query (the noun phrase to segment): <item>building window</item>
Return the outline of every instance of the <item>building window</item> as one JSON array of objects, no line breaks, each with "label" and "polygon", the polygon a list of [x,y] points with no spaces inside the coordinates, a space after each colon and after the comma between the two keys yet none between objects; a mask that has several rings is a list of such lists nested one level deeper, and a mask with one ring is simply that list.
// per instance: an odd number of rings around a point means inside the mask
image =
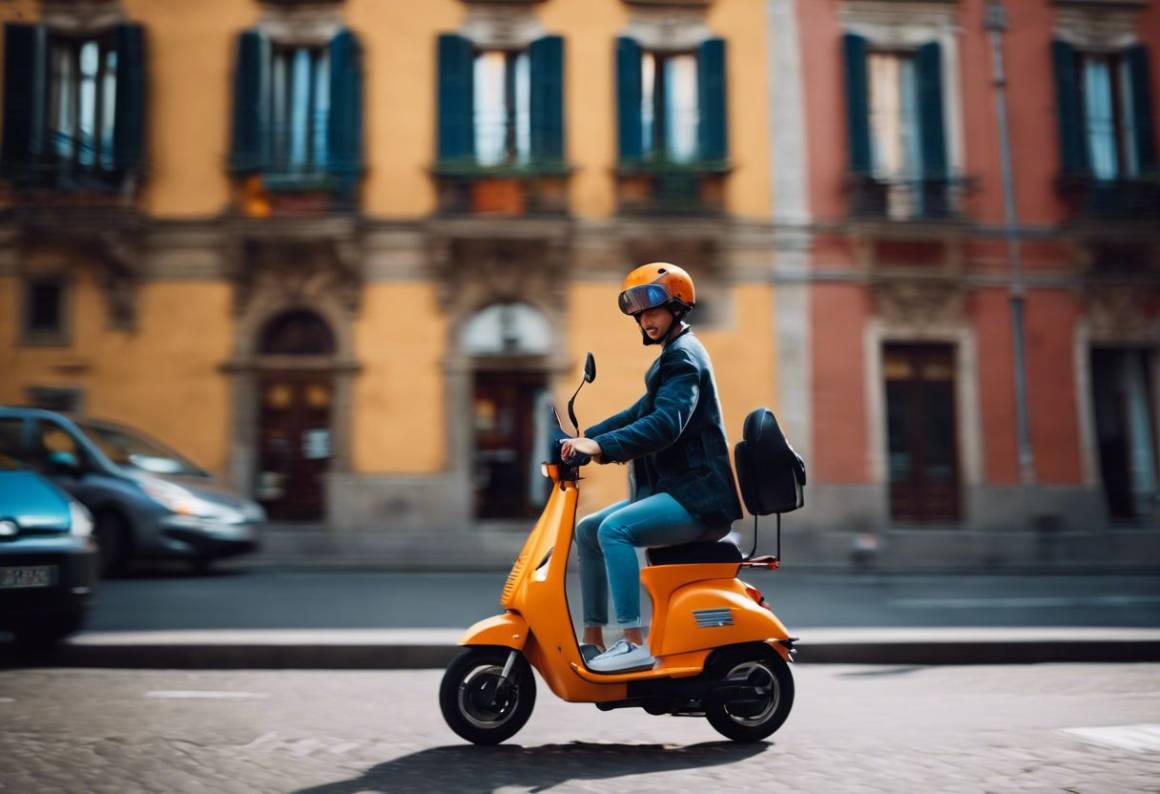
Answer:
[{"label": "building window", "polygon": [[[1093,180],[1100,183],[1120,182],[1145,183],[1139,178],[1158,171],[1150,82],[1149,52],[1145,45],[1136,45],[1120,50],[1078,50],[1067,41],[1055,40],[1052,44],[1056,88],[1055,92],[1063,187],[1082,186]],[[1154,207],[1154,202],[1143,202],[1131,193],[1117,194],[1106,185],[1095,185],[1093,209],[1112,209],[1124,215],[1134,215]]]},{"label": "building window", "polygon": [[27,344],[67,344],[67,288],[65,278],[58,276],[38,276],[26,279],[24,288],[23,341]]},{"label": "building window", "polygon": [[531,157],[530,92],[530,63],[527,51],[483,51],[476,53],[474,61],[474,128],[476,156],[480,165],[527,164]]},{"label": "building window", "polygon": [[[232,174],[260,179],[246,179],[244,184],[255,193],[245,193],[244,207],[281,208],[276,194],[310,192],[322,197],[322,207],[337,198],[342,207],[355,203],[357,185],[364,168],[362,145],[362,46],[356,34],[343,27],[328,40],[316,45],[291,44],[273,40],[260,29],[245,30],[238,38],[234,80],[232,140],[228,166]],[[287,204],[300,210],[305,206],[290,196]]]},{"label": "building window", "polygon": [[697,59],[695,53],[680,53],[674,54],[646,52],[642,56],[642,100],[641,107],[642,145],[646,158],[665,160],[676,163],[689,163],[698,159],[699,101],[697,79]]},{"label": "building window", "polygon": [[56,162],[79,171],[111,171],[114,167],[114,141],[117,76],[117,51],[110,38],[76,38],[54,37],[51,46],[51,73],[49,103],[49,121],[50,149]]},{"label": "building window", "polygon": [[141,170],[145,160],[145,36],[141,25],[118,24],[99,34],[75,35],[51,30],[43,25],[5,24],[5,85],[2,156],[0,162],[5,177],[18,187],[50,185],[57,188],[106,189],[118,186],[124,178]]},{"label": "building window", "polygon": [[1082,53],[1079,58],[1082,75],[1080,86],[1084,133],[1093,176],[1101,181],[1139,176],[1139,161],[1135,143],[1135,129],[1132,104],[1132,78],[1127,61],[1117,54]]},{"label": "building window", "polygon": [[1090,358],[1093,405],[1101,478],[1109,516],[1115,521],[1132,521],[1151,518],[1156,512],[1157,486],[1155,388],[1153,377],[1154,356],[1151,350],[1140,348],[1092,348]]},{"label": "building window", "polygon": [[325,170],[330,99],[329,57],[326,48],[290,47],[275,46],[272,51],[271,76],[272,119],[270,130],[273,169],[289,173],[311,173]]},{"label": "building window", "polygon": [[83,413],[84,395],[82,389],[65,387],[48,387],[34,386],[26,389],[26,401],[29,406],[62,413]]},{"label": "building window", "polygon": [[946,136],[941,43],[931,42],[906,50],[871,49],[865,37],[854,34],[844,35],[851,204],[852,215],[885,216],[898,220],[947,216],[952,209],[950,190],[952,182]]}]

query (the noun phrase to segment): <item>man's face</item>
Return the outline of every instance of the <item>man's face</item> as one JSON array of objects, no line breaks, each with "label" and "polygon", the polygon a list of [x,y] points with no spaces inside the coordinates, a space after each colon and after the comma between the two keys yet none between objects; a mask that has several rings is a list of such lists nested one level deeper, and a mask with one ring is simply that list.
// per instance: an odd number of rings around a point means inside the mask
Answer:
[{"label": "man's face", "polygon": [[638,315],[638,321],[643,331],[653,340],[657,340],[663,337],[668,331],[674,319],[672,314],[666,307],[658,307],[646,310]]}]

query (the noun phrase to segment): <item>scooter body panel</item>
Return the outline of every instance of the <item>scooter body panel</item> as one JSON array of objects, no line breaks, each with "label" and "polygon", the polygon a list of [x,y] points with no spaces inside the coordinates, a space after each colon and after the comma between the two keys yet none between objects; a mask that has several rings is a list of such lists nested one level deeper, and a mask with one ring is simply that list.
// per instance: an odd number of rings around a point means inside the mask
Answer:
[{"label": "scooter body panel", "polygon": [[528,622],[520,615],[510,611],[509,612],[479,621],[467,630],[458,643],[464,646],[473,645],[504,646],[520,651],[524,649],[528,636]]},{"label": "scooter body panel", "polygon": [[654,653],[663,656],[739,644],[787,639],[789,635],[782,623],[771,611],[755,602],[738,578],[701,581],[684,586],[673,594],[669,602],[660,644]]}]

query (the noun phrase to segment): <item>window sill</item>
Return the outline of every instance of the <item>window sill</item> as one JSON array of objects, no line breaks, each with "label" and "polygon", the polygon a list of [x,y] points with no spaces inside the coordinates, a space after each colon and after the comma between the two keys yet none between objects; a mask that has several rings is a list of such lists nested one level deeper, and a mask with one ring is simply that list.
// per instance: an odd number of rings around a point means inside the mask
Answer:
[{"label": "window sill", "polygon": [[67,332],[62,331],[58,332],[38,331],[37,332],[25,330],[19,339],[19,346],[30,348],[67,348],[71,346],[71,339]]},{"label": "window sill", "polygon": [[676,174],[688,174],[692,175],[711,174],[727,174],[733,170],[732,164],[727,161],[695,161],[687,163],[681,163],[665,160],[643,160],[639,161],[619,161],[614,172],[619,176],[638,176]]}]

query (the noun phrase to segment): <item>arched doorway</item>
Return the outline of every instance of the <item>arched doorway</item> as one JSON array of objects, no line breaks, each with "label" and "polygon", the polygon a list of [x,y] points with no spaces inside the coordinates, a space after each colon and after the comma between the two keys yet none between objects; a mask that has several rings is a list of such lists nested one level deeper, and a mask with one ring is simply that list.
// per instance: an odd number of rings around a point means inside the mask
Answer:
[{"label": "arched doorway", "polygon": [[469,358],[472,372],[471,429],[474,517],[482,519],[515,519],[535,516],[542,508],[546,480],[540,475],[539,465],[546,455],[549,394],[547,357],[551,352],[552,330],[540,310],[526,303],[511,302],[490,305],[472,316],[461,329],[460,348]]},{"label": "arched doorway", "polygon": [[325,478],[333,458],[331,430],[335,390],[333,369],[325,364],[334,358],[336,350],[335,338],[327,322],[312,311],[297,309],[277,314],[260,329],[258,343],[258,423],[255,495],[275,520],[308,521],[321,519],[325,510]]}]

